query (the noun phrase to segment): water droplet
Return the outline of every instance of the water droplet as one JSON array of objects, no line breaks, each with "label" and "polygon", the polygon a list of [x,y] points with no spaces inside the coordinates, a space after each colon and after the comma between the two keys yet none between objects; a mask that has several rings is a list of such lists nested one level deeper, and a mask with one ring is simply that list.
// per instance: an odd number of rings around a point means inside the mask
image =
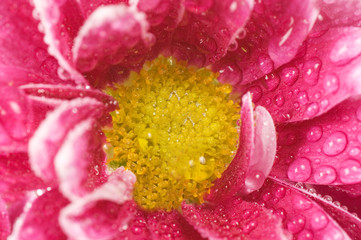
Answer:
[{"label": "water droplet", "polygon": [[281,75],[283,81],[286,85],[291,86],[296,82],[299,76],[299,72],[297,68],[295,67],[287,67],[282,70]]},{"label": "water droplet", "polygon": [[221,67],[218,71],[220,73],[219,80],[230,84],[232,85],[236,85],[238,83],[242,81],[242,72],[238,66],[237,64],[233,63],[229,64],[226,64],[222,66]]},{"label": "water droplet", "polygon": [[322,149],[325,154],[329,156],[335,156],[343,152],[345,149],[348,142],[346,134],[340,131],[339,131],[332,133],[325,141]]},{"label": "water droplet", "polygon": [[309,230],[306,229],[304,230],[298,234],[297,239],[298,240],[312,240],[313,238],[313,233]]},{"label": "water droplet", "polygon": [[263,92],[261,88],[262,87],[260,87],[256,85],[257,86],[253,86],[248,89],[248,90],[251,94],[252,98],[252,102],[255,103],[257,103],[261,98],[263,94]]},{"label": "water droplet", "polygon": [[217,49],[217,44],[215,40],[205,32],[198,32],[196,35],[197,45],[200,51],[207,53],[212,52],[210,53],[215,53]]},{"label": "water droplet", "polygon": [[306,116],[310,118],[313,117],[319,113],[319,107],[318,103],[314,102],[315,103],[310,103],[307,108],[306,111]]},{"label": "water droplet", "polygon": [[304,229],[306,219],[305,218],[303,215],[299,215],[292,217],[292,219],[287,223],[287,227],[290,232],[294,234],[299,232]]},{"label": "water droplet", "polygon": [[268,74],[272,72],[274,68],[274,66],[273,62],[269,56],[264,54],[263,54],[259,56],[258,60],[259,66],[261,70],[264,74]]},{"label": "water droplet", "polygon": [[319,77],[319,75],[322,63],[320,59],[316,57],[314,57],[305,62],[303,70],[304,74],[304,79],[306,83],[312,86],[316,85],[318,81]]},{"label": "water droplet", "polygon": [[248,189],[252,191],[257,190],[263,185],[265,178],[265,176],[263,172],[256,170],[255,170],[246,175],[245,184]]},{"label": "water droplet", "polygon": [[319,126],[314,126],[310,128],[306,135],[307,140],[311,142],[315,142],[319,140],[322,136],[323,132],[321,127]]},{"label": "water droplet", "polygon": [[320,166],[314,171],[313,176],[314,179],[316,183],[323,184],[329,184],[335,181],[337,174],[336,176],[336,172],[334,168],[330,166]]},{"label": "water droplet", "polygon": [[299,158],[292,162],[288,169],[287,175],[288,173],[288,178],[293,181],[298,181],[302,182],[308,180],[311,175],[312,170],[310,161],[306,158]]},{"label": "water droplet", "polygon": [[299,91],[298,97],[299,103],[303,104],[304,105],[308,103],[308,101],[309,101],[307,92],[303,91],[301,91],[300,93]]},{"label": "water droplet", "polygon": [[361,182],[361,166],[359,162],[355,160],[350,159],[350,160],[343,161],[340,165],[339,176],[342,183],[347,184],[353,184]]},{"label": "water droplet", "polygon": [[326,109],[328,107],[329,103],[329,101],[327,100],[322,100],[320,104],[321,105],[321,109]]},{"label": "water droplet", "polygon": [[265,79],[266,88],[270,91],[272,91],[276,90],[280,83],[280,77],[276,74],[268,74],[270,75],[266,75],[264,79]]},{"label": "water droplet", "polygon": [[312,206],[312,202],[308,199],[302,196],[295,196],[293,200],[293,203],[296,209],[303,210],[307,210],[311,208]]},{"label": "water droplet", "polygon": [[284,104],[285,100],[283,96],[281,95],[276,95],[274,100],[276,105],[279,107],[282,107]]},{"label": "water droplet", "polygon": [[323,87],[325,91],[326,94],[332,93],[336,93],[338,90],[340,86],[340,84],[338,76],[334,74],[327,74],[323,79]]},{"label": "water droplet", "polygon": [[228,51],[232,52],[236,50],[237,50],[238,46],[238,42],[235,40],[231,42],[228,47]]},{"label": "water droplet", "polygon": [[360,148],[356,147],[352,148],[351,148],[349,152],[349,155],[355,157],[359,155],[361,151]]},{"label": "water droplet", "polygon": [[313,213],[311,219],[311,225],[314,230],[320,230],[324,228],[325,228],[329,221],[327,216],[321,211],[317,211]]}]

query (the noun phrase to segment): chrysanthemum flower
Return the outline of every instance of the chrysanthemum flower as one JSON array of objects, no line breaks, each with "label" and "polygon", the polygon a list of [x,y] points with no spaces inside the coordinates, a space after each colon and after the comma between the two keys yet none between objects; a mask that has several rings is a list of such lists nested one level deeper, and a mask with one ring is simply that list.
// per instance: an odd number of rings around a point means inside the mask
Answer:
[{"label": "chrysanthemum flower", "polygon": [[20,0],[16,1],[2,0],[0,4],[0,214],[0,239],[146,239],[360,239],[361,225],[359,204],[361,200],[361,5],[359,1],[266,0],[143,0],[135,1],[113,0]]}]

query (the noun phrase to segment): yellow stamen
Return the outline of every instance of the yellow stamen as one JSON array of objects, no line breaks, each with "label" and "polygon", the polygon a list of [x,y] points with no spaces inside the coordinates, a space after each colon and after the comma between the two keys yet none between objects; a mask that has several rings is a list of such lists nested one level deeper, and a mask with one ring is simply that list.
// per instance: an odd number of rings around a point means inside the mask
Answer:
[{"label": "yellow stamen", "polygon": [[170,58],[159,57],[151,62],[147,62],[139,74],[132,72],[128,80],[114,89],[107,90],[119,103],[119,109],[111,113],[113,124],[112,128],[104,130],[107,140],[108,166],[112,168],[123,166],[133,172],[137,178],[134,190],[134,199],[139,205],[148,210],[159,209],[170,210],[179,207],[183,199],[198,203],[203,203],[203,196],[210,188],[214,179],[219,178],[232,159],[236,150],[238,142],[238,134],[239,104],[230,99],[231,86],[218,83],[215,74],[208,70],[189,67]]}]

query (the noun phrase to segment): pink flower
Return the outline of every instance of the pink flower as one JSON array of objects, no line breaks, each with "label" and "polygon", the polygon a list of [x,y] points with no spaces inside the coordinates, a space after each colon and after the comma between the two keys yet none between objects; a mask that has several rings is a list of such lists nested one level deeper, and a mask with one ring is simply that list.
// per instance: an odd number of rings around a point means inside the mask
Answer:
[{"label": "pink flower", "polygon": [[[254,2],[250,0],[145,0],[133,1],[111,0],[34,0],[30,3],[26,0],[13,1],[3,0],[0,4],[0,172],[0,239],[46,239],[292,239],[360,239],[361,222],[357,215],[361,192],[361,51],[360,36],[361,4],[357,1],[266,0]],[[100,129],[111,122],[109,113],[117,108],[117,104],[112,97],[102,91],[108,85],[126,78],[131,70],[139,71],[145,61],[156,58],[160,54],[174,57],[200,67],[208,67],[220,74],[219,80],[230,84],[242,98],[239,146],[234,159],[206,196],[206,202],[198,205],[184,201],[180,209],[169,211],[157,210],[147,211],[138,206],[133,199],[135,175],[122,167],[110,173],[105,163],[106,155],[102,149],[106,139]]]}]

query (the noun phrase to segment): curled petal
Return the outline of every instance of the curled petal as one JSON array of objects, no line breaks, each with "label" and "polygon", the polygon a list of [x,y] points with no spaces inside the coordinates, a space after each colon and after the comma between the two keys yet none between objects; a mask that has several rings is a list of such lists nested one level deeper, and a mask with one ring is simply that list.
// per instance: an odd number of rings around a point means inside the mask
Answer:
[{"label": "curled petal", "polygon": [[99,102],[90,98],[82,98],[80,99],[75,99],[69,102],[66,102],[51,113],[48,116],[41,124],[29,142],[29,154],[31,166],[36,174],[46,180],[52,180],[56,179],[56,176],[54,168],[54,158],[68,133],[75,125],[85,119],[93,117],[96,118],[100,118],[104,113],[104,106]]},{"label": "curled petal", "polygon": [[294,122],[313,118],[322,114],[329,110],[337,104],[351,96],[356,95],[361,93],[361,84],[359,80],[361,76],[361,72],[359,68],[361,61],[361,49],[359,44],[361,32],[361,28],[355,27],[346,27],[342,28],[334,28],[329,30],[321,36],[313,38],[309,38],[306,42],[303,51],[302,56],[283,66],[276,71],[253,83],[242,87],[246,91],[252,91],[254,98],[254,102],[267,108],[276,122]]},{"label": "curled petal", "polygon": [[311,199],[309,193],[296,188],[295,187],[281,181],[268,179],[263,187],[257,192],[251,194],[246,197],[246,200],[259,203],[269,209],[272,209],[274,213],[282,218],[282,222],[285,229],[292,233],[295,239],[309,238],[317,240],[326,239],[351,239],[350,237],[338,223],[328,214],[326,210]]},{"label": "curled petal", "polygon": [[[146,54],[149,50],[149,47],[153,44],[154,36],[148,32],[149,26],[145,15],[134,8],[120,4],[118,5],[111,5],[100,7],[92,13],[81,28],[77,37],[76,37],[73,50],[76,67],[82,72],[89,72],[94,70],[99,78],[103,78],[100,72],[109,71],[109,65],[121,65],[130,66],[132,61],[141,62],[145,60]],[[107,79],[93,79],[94,81],[106,83]],[[109,79],[114,81],[117,79]],[[93,86],[96,83],[92,82]]]},{"label": "curled petal", "polygon": [[108,178],[108,182],[98,188],[88,195],[73,202],[62,210],[59,219],[61,225],[63,229],[71,238],[78,239],[111,239],[117,235],[122,229],[126,229],[129,221],[135,214],[134,207],[131,201],[132,197],[133,184],[135,183],[135,174],[120,168]]},{"label": "curled petal", "polygon": [[66,235],[64,234],[59,225],[58,221],[59,211],[70,202],[59,193],[57,189],[53,189],[44,193],[40,196],[34,199],[34,198],[28,201],[27,206],[31,206],[27,210],[26,208],[24,213],[17,219],[14,229],[11,236],[10,235],[9,240],[23,240],[34,239],[45,240],[50,239],[63,240],[67,239]]},{"label": "curled petal", "polygon": [[241,119],[241,127],[238,150],[235,156],[231,163],[222,175],[222,178],[216,180],[207,199],[213,202],[220,202],[227,198],[232,196],[241,190],[243,194],[247,194],[260,188],[268,175],[272,167],[276,150],[276,144],[275,146],[276,137],[275,128],[272,119],[266,109],[262,108],[256,108],[256,124],[254,121],[254,113],[250,93],[246,93],[242,98]]},{"label": "curled petal", "polygon": [[55,158],[55,167],[57,175],[59,179],[61,192],[70,199],[84,196],[106,181],[105,156],[103,150],[102,151],[103,140],[97,131],[94,127],[95,123],[95,119],[90,118],[76,125],[73,130],[70,131],[63,144],[60,148]]},{"label": "curled petal", "polygon": [[[289,179],[293,181],[327,185],[349,185],[356,184],[361,185],[361,138],[360,134],[361,116],[361,97],[355,97],[347,100],[338,105],[328,112],[319,117],[306,122],[290,124],[278,127],[279,138],[278,142],[279,148],[277,154],[277,161],[271,174],[284,179]],[[353,194],[361,194],[360,187],[354,186]]]},{"label": "curled petal", "polygon": [[205,204],[196,206],[198,205],[183,204],[182,208],[183,214],[187,221],[193,225],[200,233],[204,237],[210,239],[255,239],[263,240],[264,239],[291,239],[290,234],[286,231],[284,231],[280,217],[275,215],[269,210],[257,204],[244,201],[240,197],[236,197],[215,205],[209,205]]},{"label": "curled petal", "polygon": [[43,28],[45,35],[44,41],[49,45],[48,52],[57,59],[60,66],[62,67],[61,72],[62,77],[74,79],[79,84],[86,84],[87,80],[74,68],[73,62],[73,58],[71,50],[73,45],[73,41],[80,27],[84,20],[77,1],[73,0],[66,0],[62,1],[52,0],[34,0],[35,10],[41,22],[41,27]]},{"label": "curled petal", "polygon": [[93,11],[102,6],[108,5],[112,5],[122,3],[128,4],[127,3],[130,1],[126,0],[94,0],[90,1],[86,0],[79,0],[77,1],[80,7],[82,13],[85,18],[89,17]]}]

